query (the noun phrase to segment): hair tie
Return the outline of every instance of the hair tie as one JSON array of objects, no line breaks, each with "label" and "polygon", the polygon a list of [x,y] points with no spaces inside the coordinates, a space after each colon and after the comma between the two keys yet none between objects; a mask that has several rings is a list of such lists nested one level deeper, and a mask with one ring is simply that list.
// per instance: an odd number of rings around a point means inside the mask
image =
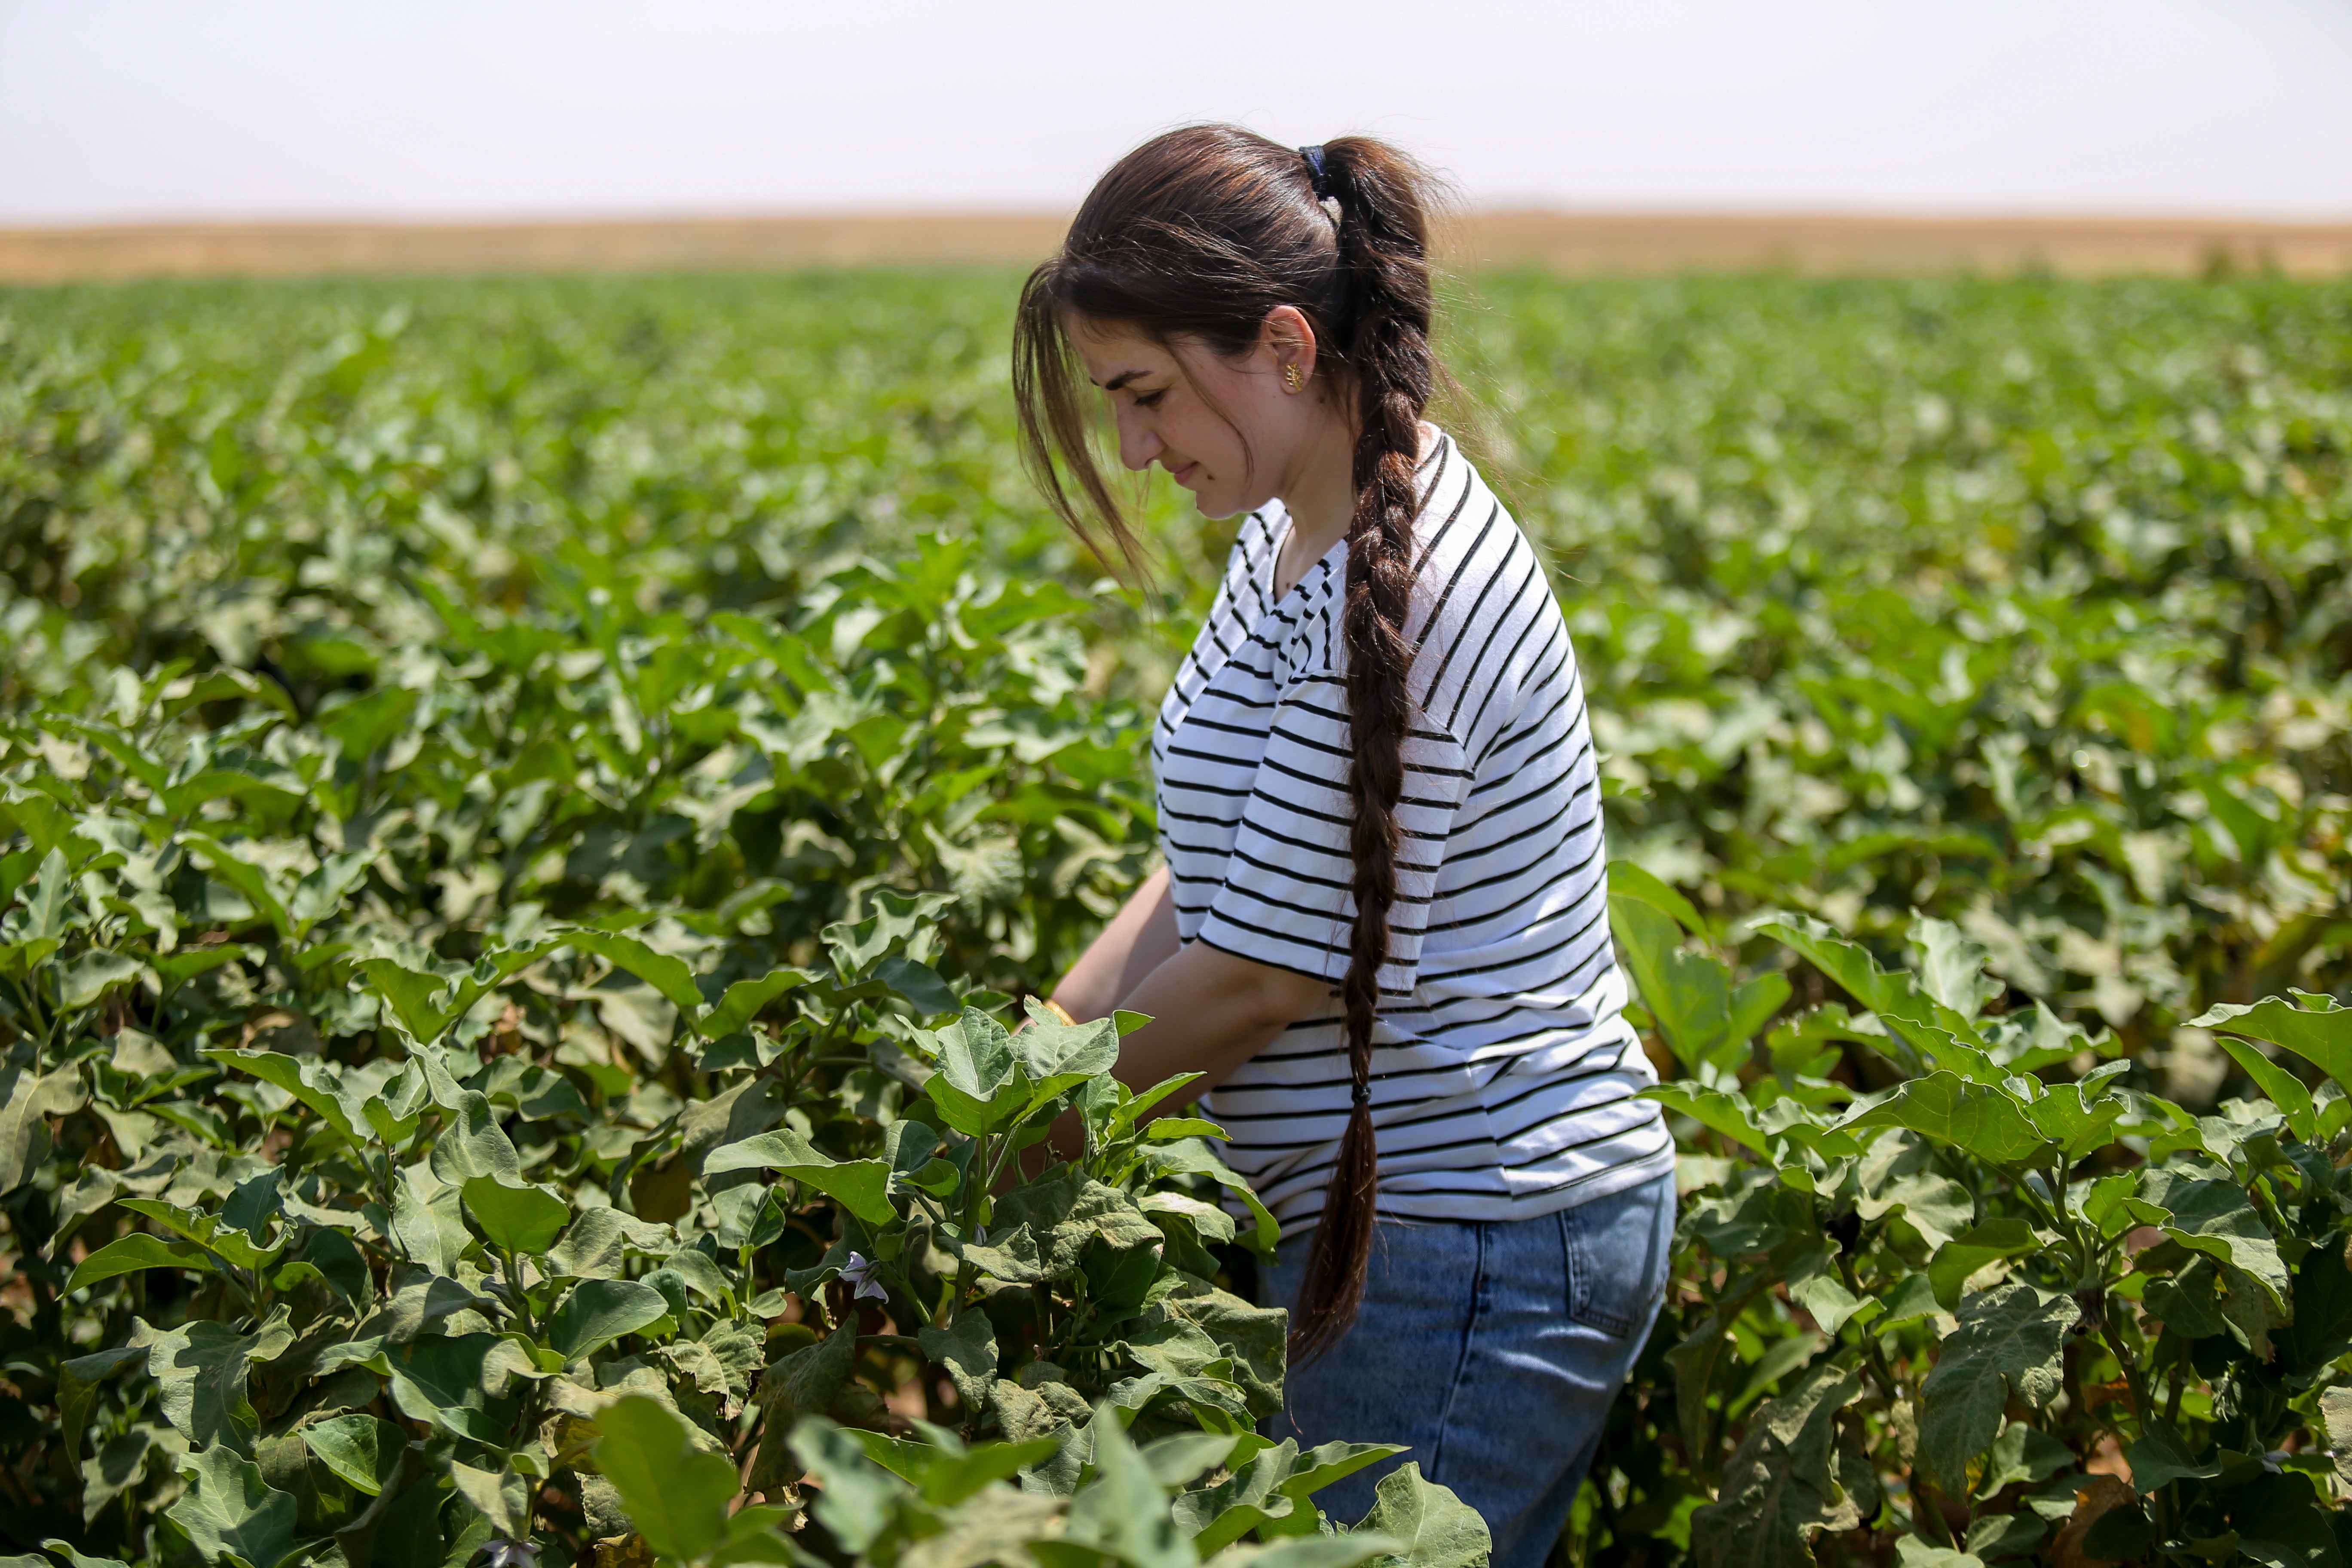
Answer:
[{"label": "hair tie", "polygon": [[1372,1099],[1368,1083],[1359,1082],[1353,1086],[1352,1104],[1359,1107],[1368,1106]]},{"label": "hair tie", "polygon": [[1297,149],[1308,165],[1313,194],[1318,202],[1335,199],[1334,195],[1325,163],[1325,149],[1321,143]]}]

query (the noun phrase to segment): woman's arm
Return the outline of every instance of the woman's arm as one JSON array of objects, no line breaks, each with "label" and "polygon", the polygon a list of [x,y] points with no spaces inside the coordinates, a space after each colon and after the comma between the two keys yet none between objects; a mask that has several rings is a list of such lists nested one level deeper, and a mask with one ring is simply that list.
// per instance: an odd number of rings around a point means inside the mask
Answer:
[{"label": "woman's arm", "polygon": [[1186,944],[1157,967],[1120,1004],[1126,1009],[1148,1015],[1154,1020],[1123,1040],[1116,1075],[1132,1089],[1143,1089],[1181,1071],[1200,1071],[1206,1076],[1155,1107],[1155,1113],[1173,1110],[1214,1087],[1297,1021],[1310,1015],[1332,989],[1328,981],[1257,963],[1197,942]]},{"label": "woman's arm", "polygon": [[1110,1016],[1158,966],[1178,952],[1180,945],[1167,869],[1163,865],[1145,880],[1055,988],[1053,999],[1080,1023]]},{"label": "woman's arm", "polygon": [[[1149,1015],[1153,1021],[1122,1041],[1116,1075],[1131,1088],[1144,1088],[1181,1072],[1202,1071],[1206,1077],[1155,1107],[1152,1114],[1177,1109],[1214,1086],[1280,1034],[1287,1025],[1312,1013],[1331,988],[1327,981],[1254,963],[1200,942],[1180,943],[1164,867],[1147,879],[1055,989],[1054,1000],[1082,1023],[1123,1008]],[[1075,1155],[1081,1142],[1075,1111],[1057,1122],[1053,1143],[1066,1155]]]}]

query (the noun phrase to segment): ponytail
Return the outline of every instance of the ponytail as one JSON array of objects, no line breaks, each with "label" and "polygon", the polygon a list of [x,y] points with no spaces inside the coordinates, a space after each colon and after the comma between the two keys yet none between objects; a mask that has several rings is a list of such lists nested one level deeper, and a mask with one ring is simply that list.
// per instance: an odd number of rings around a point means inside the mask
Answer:
[{"label": "ponytail", "polygon": [[1342,632],[1351,737],[1351,926],[1349,965],[1339,988],[1352,1101],[1291,1327],[1292,1356],[1308,1360],[1334,1345],[1353,1323],[1363,1298],[1377,1207],[1378,1154],[1370,1108],[1370,1065],[1396,885],[1412,648],[1404,637],[1411,598],[1421,418],[1441,375],[1431,346],[1430,177],[1394,148],[1360,136],[1294,150],[1234,127],[1195,126],[1160,135],[1119,161],[1086,199],[1061,249],[1026,281],[1016,317],[1013,372],[1025,460],[1053,509],[1105,560],[1117,554],[1139,574],[1143,557],[1087,442],[1083,379],[1068,338],[1069,317],[1126,324],[1165,342],[1187,336],[1231,357],[1255,345],[1272,310],[1298,308],[1334,362],[1357,428]]}]

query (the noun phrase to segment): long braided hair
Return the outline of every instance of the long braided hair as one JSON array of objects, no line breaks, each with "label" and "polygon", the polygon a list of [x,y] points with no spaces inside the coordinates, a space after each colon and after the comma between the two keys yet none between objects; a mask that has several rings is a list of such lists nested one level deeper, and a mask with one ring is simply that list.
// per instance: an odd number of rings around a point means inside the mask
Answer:
[{"label": "long braided hair", "polygon": [[1118,161],[1088,195],[1059,251],[1030,276],[1020,299],[1013,371],[1026,459],[1052,507],[1101,555],[1099,528],[1130,567],[1141,573],[1144,555],[1092,452],[1083,375],[1068,337],[1072,318],[1131,328],[1164,343],[1184,338],[1232,357],[1255,345],[1268,313],[1285,304],[1301,310],[1336,370],[1356,432],[1343,626],[1349,717],[1353,929],[1340,994],[1353,1100],[1291,1327],[1293,1356],[1318,1355],[1346,1332],[1361,1305],[1377,1208],[1378,1155],[1370,1110],[1370,1068],[1397,888],[1398,824],[1412,651],[1406,639],[1421,417],[1441,376],[1431,345],[1430,177],[1400,152],[1371,139],[1349,136],[1311,149],[1289,149],[1236,127],[1198,125],[1160,135]]}]

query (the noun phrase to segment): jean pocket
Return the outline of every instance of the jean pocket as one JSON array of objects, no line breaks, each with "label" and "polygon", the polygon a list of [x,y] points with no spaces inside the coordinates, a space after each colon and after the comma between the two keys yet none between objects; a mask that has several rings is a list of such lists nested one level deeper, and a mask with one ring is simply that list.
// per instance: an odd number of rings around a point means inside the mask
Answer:
[{"label": "jean pocket", "polygon": [[1664,1290],[1670,1257],[1674,1218],[1674,1188],[1670,1179],[1646,1182],[1635,1188],[1561,1212],[1568,1269],[1568,1309],[1572,1320],[1622,1340],[1646,1322]]}]

